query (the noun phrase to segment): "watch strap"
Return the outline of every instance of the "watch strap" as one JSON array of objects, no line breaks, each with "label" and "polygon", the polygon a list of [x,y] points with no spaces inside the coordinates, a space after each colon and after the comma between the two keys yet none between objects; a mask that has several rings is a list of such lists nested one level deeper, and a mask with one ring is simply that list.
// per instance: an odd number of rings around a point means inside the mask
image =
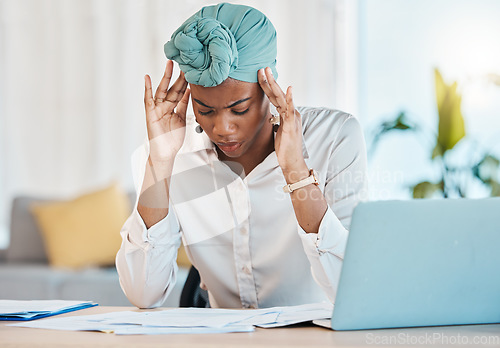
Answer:
[{"label": "watch strap", "polygon": [[305,186],[312,184],[319,185],[315,171],[312,169],[310,169],[309,172],[310,175],[308,177],[297,182],[292,184],[288,184],[283,187],[283,191],[287,193],[291,193],[296,190]]}]

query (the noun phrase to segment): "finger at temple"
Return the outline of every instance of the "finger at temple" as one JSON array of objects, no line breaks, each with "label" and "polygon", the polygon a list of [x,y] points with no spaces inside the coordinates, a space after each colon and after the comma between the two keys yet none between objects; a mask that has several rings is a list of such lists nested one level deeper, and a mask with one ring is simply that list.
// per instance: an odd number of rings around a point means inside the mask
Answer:
[{"label": "finger at temple", "polygon": [[276,82],[270,68],[266,68],[266,73],[269,85],[271,89],[272,93],[276,99],[277,103],[276,107],[280,106],[281,108],[285,110],[286,108],[286,104],[285,95],[279,86]]}]

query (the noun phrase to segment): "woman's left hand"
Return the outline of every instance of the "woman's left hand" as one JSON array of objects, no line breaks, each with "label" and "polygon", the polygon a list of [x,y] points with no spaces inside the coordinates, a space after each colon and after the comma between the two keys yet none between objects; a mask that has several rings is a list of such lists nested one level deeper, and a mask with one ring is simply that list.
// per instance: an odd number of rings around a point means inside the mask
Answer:
[{"label": "woman's left hand", "polygon": [[260,69],[258,73],[258,80],[261,87],[280,115],[280,124],[277,130],[275,141],[275,149],[279,164],[283,172],[293,172],[298,173],[308,169],[305,163],[302,150],[302,127],[301,116],[294,106],[292,94],[292,87],[288,86],[286,94],[285,94],[275,80],[270,68]]}]

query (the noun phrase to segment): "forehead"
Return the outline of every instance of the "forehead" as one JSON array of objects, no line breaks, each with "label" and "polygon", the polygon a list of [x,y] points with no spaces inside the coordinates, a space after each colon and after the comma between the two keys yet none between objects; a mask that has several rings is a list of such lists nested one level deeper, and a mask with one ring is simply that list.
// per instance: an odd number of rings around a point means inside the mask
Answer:
[{"label": "forehead", "polygon": [[242,99],[251,98],[249,102],[261,97],[263,92],[259,84],[235,80],[228,78],[220,85],[213,87],[205,87],[192,84],[190,85],[192,97],[201,101],[207,105],[216,108],[222,108]]}]

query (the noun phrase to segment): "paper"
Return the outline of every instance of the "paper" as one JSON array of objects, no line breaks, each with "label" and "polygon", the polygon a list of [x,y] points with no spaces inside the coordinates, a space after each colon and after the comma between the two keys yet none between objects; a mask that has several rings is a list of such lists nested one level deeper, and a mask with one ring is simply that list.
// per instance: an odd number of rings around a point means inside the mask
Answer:
[{"label": "paper", "polygon": [[254,326],[250,325],[228,325],[224,327],[191,327],[187,326],[181,327],[166,327],[144,326],[133,324],[125,324],[120,322],[127,321],[122,318],[131,318],[138,314],[142,315],[147,313],[139,312],[123,311],[125,312],[114,312],[102,314],[48,319],[40,321],[18,324],[10,324],[7,326],[12,326],[33,328],[59,330],[70,331],[97,331],[109,333],[114,333],[118,335],[129,335],[176,334],[195,334],[218,333],[241,332],[249,332],[254,331]]},{"label": "paper", "polygon": [[274,309],[256,310],[240,310],[222,309],[200,308],[179,308],[175,309],[150,312],[129,312],[130,314],[124,315],[117,318],[106,319],[102,323],[111,324],[133,324],[147,326],[170,327],[214,327],[214,328],[237,324],[244,325],[254,325],[263,324],[276,321],[280,313]]},{"label": "paper", "polygon": [[330,329],[332,329],[331,324],[331,319],[316,319],[318,320],[313,320],[313,324],[317,325],[318,326]]},{"label": "paper", "polygon": [[20,324],[9,324],[13,326],[61,330],[84,331],[96,331],[113,332],[120,335],[143,334],[213,333],[238,332],[248,332],[253,330],[254,326],[266,328],[283,326],[318,319],[330,319],[334,307],[329,303],[314,304],[257,309],[236,310],[231,309],[191,308],[182,308],[167,310],[143,311],[131,311],[115,312],[93,315],[48,319],[40,321]]},{"label": "paper", "polygon": [[[69,331],[94,331],[113,332],[119,325],[105,324],[98,320],[94,320],[91,316],[72,316],[70,317],[52,318],[38,321],[18,323],[19,324],[8,324],[7,326],[34,328],[45,329]],[[130,327],[134,327],[136,325],[129,325]]]},{"label": "paper", "polygon": [[74,301],[52,300],[29,301],[7,300],[0,300],[0,320],[29,320],[36,319],[58,314],[90,307],[97,305],[91,301]]},{"label": "paper", "polygon": [[274,323],[258,324],[255,325],[263,328],[267,328],[278,327],[295,324],[303,322],[316,320],[321,319],[330,319],[332,315],[333,309],[333,305],[330,303],[320,303],[316,304],[311,304],[298,306],[288,307],[280,307],[280,314],[277,320]]}]

